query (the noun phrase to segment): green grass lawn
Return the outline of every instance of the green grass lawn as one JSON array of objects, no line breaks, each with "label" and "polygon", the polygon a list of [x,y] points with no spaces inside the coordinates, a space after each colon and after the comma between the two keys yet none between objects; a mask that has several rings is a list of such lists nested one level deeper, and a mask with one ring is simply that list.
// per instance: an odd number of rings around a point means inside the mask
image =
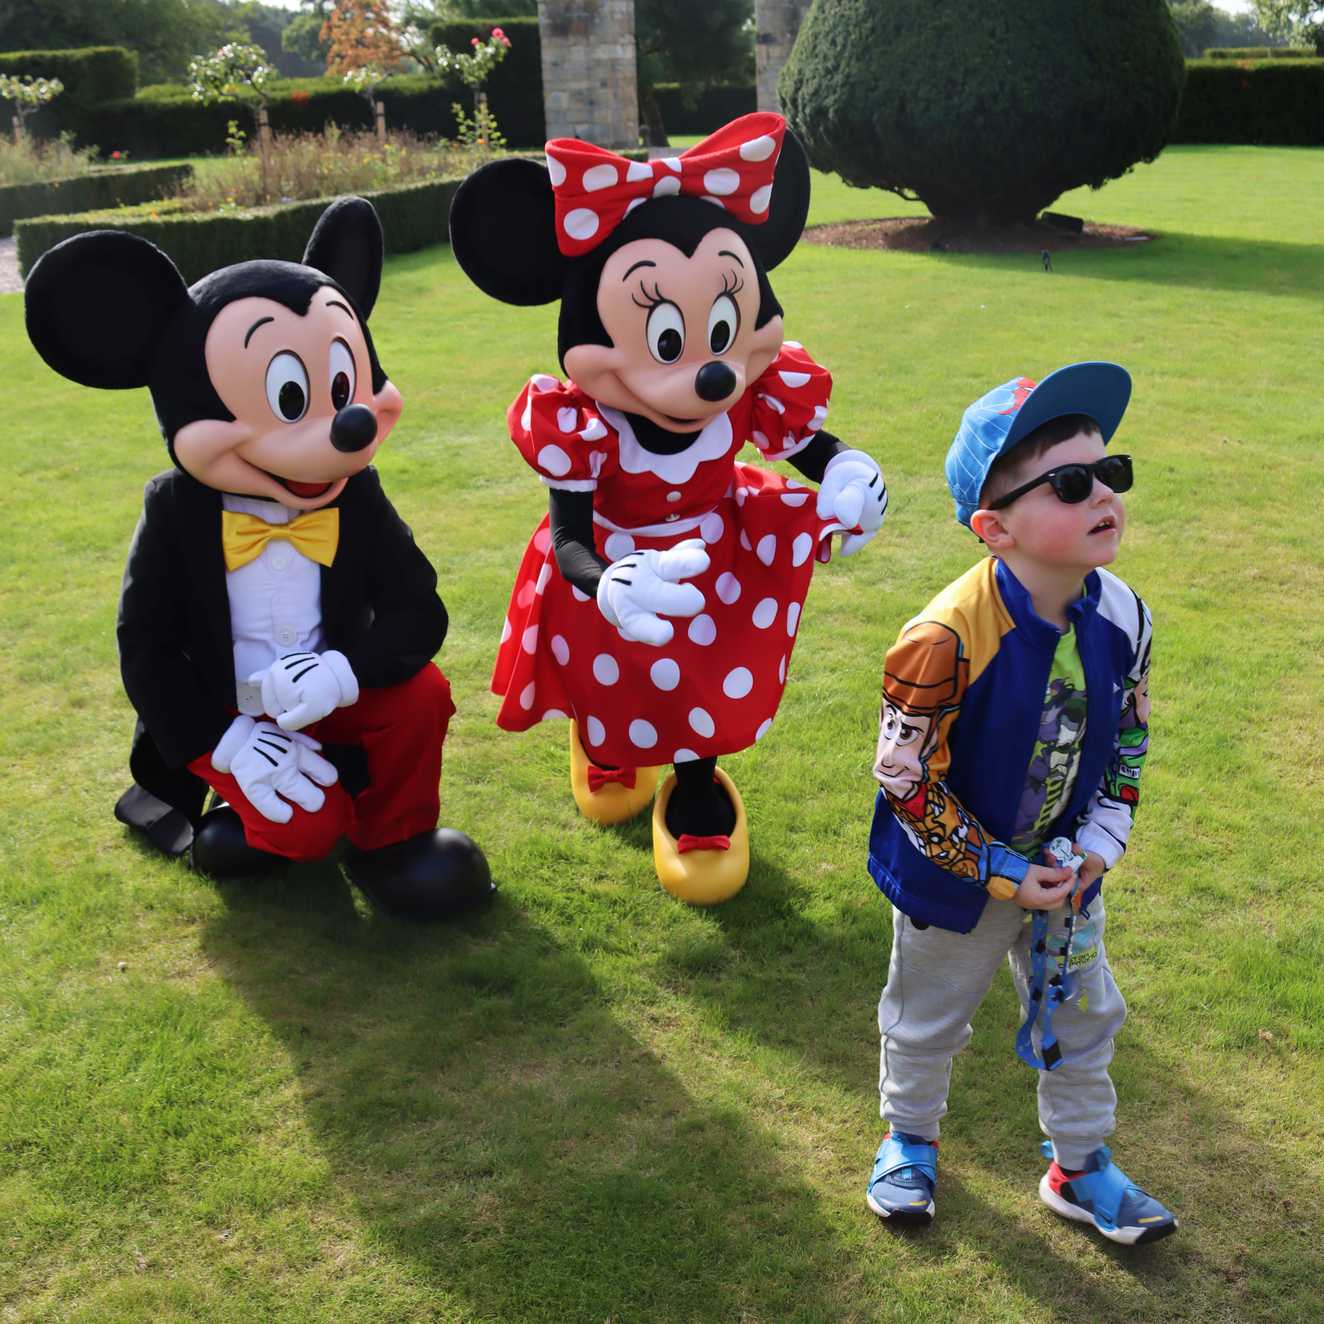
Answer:
[{"label": "green grass lawn", "polygon": [[[1319,511],[1324,151],[1185,148],[1058,209],[1156,229],[1153,244],[1057,256],[1050,276],[1035,257],[872,254],[801,245],[774,278],[789,331],[835,372],[834,430],[883,460],[894,495],[887,529],[864,553],[816,575],[778,724],[760,746],[727,762],[750,807],[754,864],[746,890],[711,913],[673,903],[654,882],[645,822],[603,831],[577,818],[566,782],[565,725],[502,734],[486,684],[512,576],[546,494],[504,436],[504,407],[531,369],[555,369],[555,310],[512,310],[480,297],[441,248],[390,261],[372,327],[407,409],[378,462],[388,490],[437,566],[453,625],[441,657],[461,704],[446,751],[442,813],[484,845],[502,889],[492,910],[450,928],[411,928],[373,916],[331,866],[299,867],[284,882],[217,887],[138,846],[110,817],[123,786],[132,716],[119,684],[113,631],[119,579],[143,484],[166,460],[145,393],[77,389],[39,364],[23,333],[21,297],[0,296],[0,375],[7,409],[0,497],[0,805],[0,1320],[230,1324],[422,1321],[811,1324],[823,1321],[1320,1321],[1324,1265],[1324,907],[1319,886],[1324,550]],[[995,382],[1090,357],[1118,358],[1135,374],[1135,399],[1120,436],[1138,471],[1120,570],[1150,601],[1155,619],[1153,744],[1133,849],[1109,883],[1109,950],[1132,1015],[1117,1044],[1118,1160],[1181,1214],[1176,1237],[1129,1254],[1053,1217],[1038,1201],[1034,1075],[1013,1057],[1014,992],[1000,976],[955,1073],[937,1223],[925,1235],[893,1236],[864,1208],[863,1186],[878,1139],[875,1006],[885,968],[890,916],[863,869],[881,657],[902,621],[976,556],[974,540],[952,522],[941,462],[963,406]],[[819,180],[814,221],[902,213],[896,199]]]}]

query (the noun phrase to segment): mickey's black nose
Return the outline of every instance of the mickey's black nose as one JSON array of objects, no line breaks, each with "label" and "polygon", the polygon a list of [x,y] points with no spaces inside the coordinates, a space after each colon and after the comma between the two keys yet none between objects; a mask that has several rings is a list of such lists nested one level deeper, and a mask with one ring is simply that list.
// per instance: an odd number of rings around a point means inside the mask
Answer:
[{"label": "mickey's black nose", "polygon": [[338,411],[331,424],[330,436],[333,446],[340,451],[350,453],[361,450],[372,442],[377,433],[377,419],[369,408],[360,404],[352,404]]},{"label": "mickey's black nose", "polygon": [[714,361],[706,364],[699,370],[696,376],[695,389],[700,398],[709,402],[716,402],[724,399],[732,393],[736,384],[736,378],[732,369],[725,363]]}]

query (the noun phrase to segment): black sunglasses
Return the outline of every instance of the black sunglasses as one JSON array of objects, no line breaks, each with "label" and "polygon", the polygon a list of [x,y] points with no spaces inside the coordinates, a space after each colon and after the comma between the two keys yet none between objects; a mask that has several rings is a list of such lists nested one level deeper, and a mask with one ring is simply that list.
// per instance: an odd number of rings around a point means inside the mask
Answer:
[{"label": "black sunglasses", "polygon": [[1116,454],[1107,456],[1093,463],[1073,463],[1051,469],[999,498],[988,506],[989,510],[1000,510],[1041,484],[1049,483],[1057,497],[1064,503],[1073,504],[1085,501],[1091,494],[1095,477],[1115,492],[1127,492],[1133,485],[1132,457],[1128,454]]}]

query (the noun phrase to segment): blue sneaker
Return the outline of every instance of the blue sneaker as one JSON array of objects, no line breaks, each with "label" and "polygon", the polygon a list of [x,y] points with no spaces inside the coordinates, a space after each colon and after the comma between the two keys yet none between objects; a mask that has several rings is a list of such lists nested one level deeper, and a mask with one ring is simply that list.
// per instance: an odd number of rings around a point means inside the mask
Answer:
[{"label": "blue sneaker", "polygon": [[1173,1213],[1129,1179],[1112,1161],[1110,1149],[1104,1145],[1090,1154],[1085,1169],[1075,1174],[1063,1170],[1054,1159],[1051,1142],[1044,1141],[1040,1151],[1052,1161],[1039,1186],[1040,1198],[1058,1214],[1069,1219],[1093,1224],[1106,1238],[1125,1245],[1147,1243],[1163,1238],[1177,1229],[1178,1221]]},{"label": "blue sneaker", "polygon": [[905,1133],[890,1131],[878,1150],[866,1193],[867,1204],[876,1215],[893,1223],[924,1225],[931,1223],[935,1212],[936,1167],[938,1143]]}]

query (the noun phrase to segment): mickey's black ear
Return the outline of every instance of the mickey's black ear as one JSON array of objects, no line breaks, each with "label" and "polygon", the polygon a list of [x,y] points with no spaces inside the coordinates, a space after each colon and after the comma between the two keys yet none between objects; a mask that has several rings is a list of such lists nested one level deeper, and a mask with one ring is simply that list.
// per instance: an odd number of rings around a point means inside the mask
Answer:
[{"label": "mickey's black ear", "polygon": [[556,247],[553,194],[546,169],[535,162],[522,159],[508,159],[488,164],[469,176],[457,190],[450,208],[450,243],[457,262],[474,283],[487,294],[506,303],[521,305],[545,304],[560,298],[568,263]]},{"label": "mickey's black ear", "polygon": [[363,320],[369,319],[379,291],[384,255],[384,236],[378,215],[372,205],[363,198],[350,196],[338,199],[325,210],[315,226],[302,259],[303,263],[331,277],[352,297]]},{"label": "mickey's black ear", "polygon": [[768,218],[762,224],[747,226],[745,233],[750,246],[758,254],[766,270],[774,268],[786,258],[798,242],[807,218],[810,195],[810,175],[808,162],[803,148],[793,133],[787,128],[775,173]]},{"label": "mickey's black ear", "polygon": [[119,389],[147,386],[157,346],[170,321],[191,302],[182,276],[170,258],[153,244],[137,236],[117,231],[92,231],[66,239],[45,253],[34,266],[24,286],[26,326],[31,342],[48,365],[62,375],[85,386]]}]

